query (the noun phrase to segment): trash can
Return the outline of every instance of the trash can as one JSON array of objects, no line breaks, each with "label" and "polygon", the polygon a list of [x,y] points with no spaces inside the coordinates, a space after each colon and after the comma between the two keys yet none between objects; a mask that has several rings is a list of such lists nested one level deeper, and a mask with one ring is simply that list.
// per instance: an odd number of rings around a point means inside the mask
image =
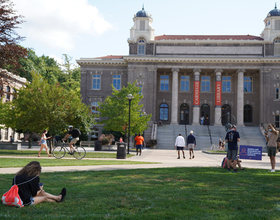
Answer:
[{"label": "trash can", "polygon": [[94,151],[102,151],[102,148],[101,141],[97,140],[96,142],[95,140],[95,147]]},{"label": "trash can", "polygon": [[117,142],[117,157],[115,158],[120,159],[126,159],[126,143],[122,142]]}]

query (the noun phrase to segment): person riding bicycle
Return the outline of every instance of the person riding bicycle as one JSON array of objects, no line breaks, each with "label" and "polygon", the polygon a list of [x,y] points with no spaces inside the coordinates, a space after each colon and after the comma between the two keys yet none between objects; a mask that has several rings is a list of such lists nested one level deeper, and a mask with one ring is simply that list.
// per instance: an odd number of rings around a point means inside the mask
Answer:
[{"label": "person riding bicycle", "polygon": [[72,154],[76,151],[75,150],[73,146],[73,144],[75,144],[79,139],[79,137],[81,134],[79,130],[80,129],[75,128],[74,130],[72,125],[71,124],[68,128],[69,131],[68,132],[62,140],[64,141],[68,139],[70,137],[72,137],[72,139],[69,144],[70,150],[70,154]]}]

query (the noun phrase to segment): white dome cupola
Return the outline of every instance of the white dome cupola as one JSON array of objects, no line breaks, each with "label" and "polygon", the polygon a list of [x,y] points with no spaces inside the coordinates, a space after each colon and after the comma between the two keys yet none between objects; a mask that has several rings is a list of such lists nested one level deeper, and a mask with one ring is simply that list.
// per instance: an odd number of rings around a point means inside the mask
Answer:
[{"label": "white dome cupola", "polygon": [[130,30],[130,37],[128,40],[128,42],[136,42],[140,39],[139,38],[143,39],[148,42],[154,40],[154,29],[152,28],[152,24],[153,20],[151,16],[148,12],[144,10],[144,6],[143,5],[142,9],[135,14],[133,19],[134,23],[134,25]]}]

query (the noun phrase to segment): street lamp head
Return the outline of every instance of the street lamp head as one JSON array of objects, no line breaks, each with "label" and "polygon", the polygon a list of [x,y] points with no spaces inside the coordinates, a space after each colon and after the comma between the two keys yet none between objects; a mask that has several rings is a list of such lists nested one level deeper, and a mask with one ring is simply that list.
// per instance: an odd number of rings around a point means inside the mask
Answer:
[{"label": "street lamp head", "polygon": [[127,94],[127,99],[130,100],[131,100],[135,97],[131,94],[129,94],[128,96]]}]

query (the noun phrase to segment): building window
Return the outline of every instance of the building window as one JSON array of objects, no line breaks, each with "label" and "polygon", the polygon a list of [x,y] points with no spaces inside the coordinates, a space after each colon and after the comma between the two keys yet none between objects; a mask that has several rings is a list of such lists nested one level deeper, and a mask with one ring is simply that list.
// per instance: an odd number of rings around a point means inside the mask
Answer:
[{"label": "building window", "polygon": [[252,92],[252,77],[244,77],[244,92]]},{"label": "building window", "polygon": [[92,88],[95,90],[100,90],[101,75],[99,74],[94,74],[93,77],[93,84]]},{"label": "building window", "polygon": [[278,100],[280,96],[278,95],[280,95],[279,92],[279,88],[276,88],[276,99]]},{"label": "building window", "polygon": [[138,42],[138,55],[145,55],[145,49],[146,43],[144,38],[142,37],[141,37]]},{"label": "building window", "polygon": [[121,88],[121,75],[114,75],[113,78],[113,85],[116,90],[120,90]]},{"label": "building window", "polygon": [[276,128],[280,128],[280,115],[276,115],[275,118],[275,124]]},{"label": "building window", "polygon": [[10,99],[10,87],[8,86],[6,86],[6,101],[9,101]]},{"label": "building window", "polygon": [[169,108],[167,104],[166,103],[162,103],[160,106],[160,115],[159,120],[166,121],[168,121],[168,116]]},{"label": "building window", "polygon": [[161,75],[160,78],[160,90],[163,91],[168,91],[169,89],[169,76],[167,75]]},{"label": "building window", "polygon": [[252,105],[245,105],[244,108],[244,123],[251,123],[253,122],[252,118],[253,120],[253,110],[251,106]]},{"label": "building window", "polygon": [[210,76],[202,76],[201,81],[201,91],[204,92],[209,92],[210,90]]},{"label": "building window", "polygon": [[142,90],[143,88],[141,84],[140,86],[139,86],[141,90],[140,89],[139,94],[142,94]]},{"label": "building window", "polygon": [[96,116],[95,118],[98,118],[99,113],[98,109],[99,105],[98,102],[95,101],[91,103],[92,113],[92,114]]},{"label": "building window", "polygon": [[229,76],[223,76],[222,79],[222,92],[231,92],[231,77]]},{"label": "building window", "polygon": [[280,54],[280,37],[278,37],[274,39],[274,55],[279,56]]},{"label": "building window", "polygon": [[145,31],[145,21],[140,21],[140,29],[141,31]]},{"label": "building window", "polygon": [[189,91],[189,76],[181,76],[181,91]]}]

